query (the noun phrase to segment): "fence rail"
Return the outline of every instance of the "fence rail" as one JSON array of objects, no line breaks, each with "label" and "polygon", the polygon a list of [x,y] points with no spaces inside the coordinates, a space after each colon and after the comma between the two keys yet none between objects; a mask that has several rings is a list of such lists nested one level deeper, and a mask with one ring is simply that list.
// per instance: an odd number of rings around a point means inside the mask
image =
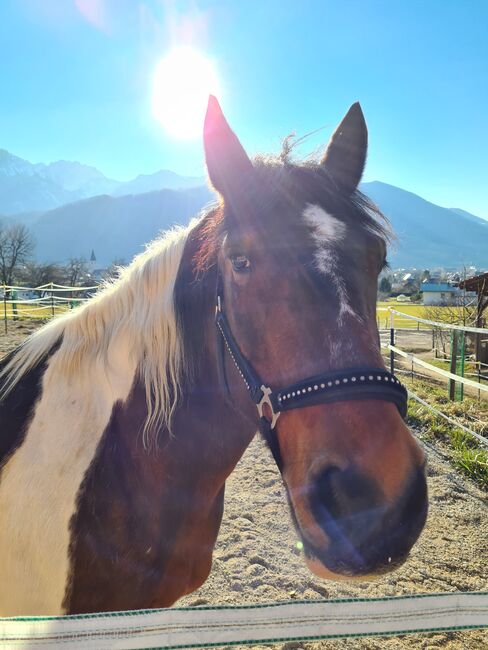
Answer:
[{"label": "fence rail", "polygon": [[488,446],[488,439],[473,431],[464,425],[451,418],[441,411],[437,409],[414,393],[409,390],[408,393],[408,397],[416,401],[429,410],[435,414],[441,417],[447,421],[452,425],[458,428],[467,433],[475,438],[485,446]]},{"label": "fence rail", "polygon": [[444,377],[474,388],[477,390],[488,393],[488,386],[474,381],[450,372],[428,363],[412,354],[404,351],[393,345],[389,344],[386,348],[397,354],[412,361],[413,362],[435,373]]},{"label": "fence rail", "polygon": [[461,331],[466,331],[472,333],[479,333],[488,335],[488,329],[484,328],[478,328],[469,326],[449,324],[436,321],[432,321],[404,313],[396,310],[392,308],[388,308],[391,314],[399,316],[404,319],[411,320],[437,328],[454,330]]},{"label": "fence rail", "polygon": [[74,650],[107,649],[129,650],[154,648],[177,649],[242,644],[252,645],[266,643],[314,640],[349,637],[385,636],[426,632],[477,629],[488,627],[488,592],[464,592],[458,593],[426,594],[391,598],[351,599],[273,603],[264,605],[182,608],[92,614],[62,617],[33,617],[0,619],[0,648],[66,648]]},{"label": "fence rail", "polygon": [[[413,372],[413,365],[417,364],[435,375],[442,377],[450,381],[450,396],[454,394],[453,387],[457,383],[473,388],[478,392],[478,397],[483,393],[488,394],[488,385],[482,384],[480,380],[482,375],[478,374],[478,382],[461,375],[440,368],[422,359],[410,352],[404,351],[395,344],[395,315],[417,321],[429,326],[448,329],[454,332],[459,331],[471,331],[488,333],[488,329],[472,328],[465,326],[454,326],[450,324],[427,320],[408,315],[389,307],[391,319],[390,324],[390,343],[382,347],[390,352],[391,373],[395,372],[395,354],[411,362]],[[414,399],[423,406],[446,420],[452,425],[469,434],[484,446],[488,446],[488,439],[453,419],[409,390],[409,398]],[[451,369],[457,369],[453,365],[451,358]]]},{"label": "fence rail", "polygon": [[[1,298],[3,305],[3,316],[5,333],[8,333],[8,320],[16,320],[20,318],[34,318],[51,317],[88,300],[89,296],[76,297],[72,294],[91,292],[97,290],[99,286],[77,287],[49,283],[35,287],[23,287],[15,285],[0,285],[2,291]],[[39,295],[33,298],[19,297],[18,293],[27,293],[37,292]]]}]

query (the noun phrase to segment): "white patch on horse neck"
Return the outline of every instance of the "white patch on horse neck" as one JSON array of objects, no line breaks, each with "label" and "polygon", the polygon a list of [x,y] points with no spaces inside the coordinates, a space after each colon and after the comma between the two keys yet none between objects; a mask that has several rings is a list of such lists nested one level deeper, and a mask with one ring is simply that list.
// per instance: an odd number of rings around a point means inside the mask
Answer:
[{"label": "white patch on horse neck", "polygon": [[339,271],[338,264],[337,246],[345,239],[347,232],[346,224],[327,212],[319,206],[314,204],[308,204],[303,213],[304,219],[312,230],[312,236],[317,246],[315,260],[318,270],[329,277],[335,285],[340,305],[338,319],[340,323],[346,314],[357,317],[350,304],[348,295],[344,280]]},{"label": "white patch on horse neck", "polygon": [[111,355],[110,368],[101,362],[79,369],[79,373],[66,381],[59,377],[59,351],[53,355],[44,374],[41,396],[23,442],[2,470],[0,488],[0,616],[60,614],[70,571],[69,551],[70,539],[70,521],[77,508],[77,498],[82,481],[94,457],[103,433],[109,422],[114,404],[127,399],[134,379],[136,368],[135,363],[131,363],[126,352],[128,341],[120,340],[119,354]]},{"label": "white patch on horse neck", "polygon": [[46,326],[15,355],[5,375],[11,391],[19,388],[25,373],[63,336],[60,346],[50,359],[43,375],[40,395],[23,441],[2,469],[0,477],[0,616],[63,614],[63,602],[70,577],[70,524],[75,513],[81,485],[110,419],[114,405],[127,400],[137,372],[145,386],[147,395],[156,394],[148,409],[149,415],[166,422],[170,416],[184,364],[173,304],[173,290],[187,234],[181,231],[156,242],[123,273],[121,279],[79,310]]}]

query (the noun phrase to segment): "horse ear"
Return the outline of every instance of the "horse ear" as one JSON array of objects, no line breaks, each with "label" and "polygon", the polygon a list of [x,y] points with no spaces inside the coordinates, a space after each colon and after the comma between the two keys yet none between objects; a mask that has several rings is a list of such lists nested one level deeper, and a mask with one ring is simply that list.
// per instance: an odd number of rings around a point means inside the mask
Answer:
[{"label": "horse ear", "polygon": [[355,102],[351,107],[333,134],[323,158],[321,164],[325,166],[332,177],[341,188],[349,194],[356,189],[361,179],[366,159],[368,138],[367,126],[359,102]]},{"label": "horse ear", "polygon": [[239,187],[239,180],[242,175],[252,170],[252,164],[240,142],[229,126],[215,97],[210,95],[204,125],[204,145],[207,169],[210,180],[213,186],[220,194],[225,195],[235,187]]}]

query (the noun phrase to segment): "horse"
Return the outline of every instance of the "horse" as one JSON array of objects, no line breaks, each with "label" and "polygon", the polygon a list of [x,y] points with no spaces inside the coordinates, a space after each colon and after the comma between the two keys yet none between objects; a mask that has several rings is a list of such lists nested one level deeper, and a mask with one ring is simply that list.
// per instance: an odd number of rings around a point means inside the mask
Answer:
[{"label": "horse", "polygon": [[405,423],[406,392],[400,381],[384,368],[375,316],[378,276],[385,264],[390,227],[379,211],[358,189],[367,152],[367,126],[359,103],[353,105],[335,131],[321,160],[294,162],[288,148],[278,157],[249,157],[224,116],[217,100],[210,96],[204,127],[204,146],[208,177],[220,199],[189,224],[163,234],[86,304],[44,325],[1,363],[0,446],[0,615],[51,615],[167,607],[205,582],[211,570],[212,556],[223,514],[225,482],[258,430],[262,433],[282,474],[291,514],[310,571],[326,579],[369,579],[394,569],[404,562],[427,520],[427,497],[424,455]]}]

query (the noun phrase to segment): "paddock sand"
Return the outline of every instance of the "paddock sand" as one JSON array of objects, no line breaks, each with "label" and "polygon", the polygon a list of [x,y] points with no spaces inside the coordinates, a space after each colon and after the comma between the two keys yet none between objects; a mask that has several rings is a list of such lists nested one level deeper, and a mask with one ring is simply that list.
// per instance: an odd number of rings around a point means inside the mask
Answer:
[{"label": "paddock sand", "polygon": [[[417,593],[488,590],[488,523],[486,495],[472,483],[463,479],[434,447],[427,446],[430,511],[427,524],[407,563],[399,570],[375,582],[361,583],[321,581],[309,572],[296,546],[297,538],[291,521],[281,478],[264,443],[257,437],[248,449],[227,483],[224,517],[215,551],[212,572],[204,586],[177,604],[185,605],[263,603],[278,600],[390,596]],[[431,648],[473,649],[488,648],[488,635],[485,630],[468,632],[420,634],[400,637],[336,640],[316,642],[295,642],[252,646],[259,649],[310,650],[348,648],[374,649]]]},{"label": "paddock sand", "polygon": [[[206,583],[199,590],[179,601],[178,605],[230,604],[263,603],[279,600],[389,596],[420,593],[488,590],[488,512],[486,495],[471,482],[463,478],[448,462],[440,450],[427,444],[430,510],[427,524],[407,563],[399,570],[375,582],[364,583],[328,582],[315,578],[307,569],[296,545],[297,539],[291,521],[281,478],[264,443],[256,436],[227,483],[224,517],[215,551],[212,572]],[[422,649],[448,648],[455,650],[488,648],[488,633],[480,631],[422,634],[388,638],[346,639],[316,642],[293,642],[252,646],[259,650],[266,648],[277,650],[369,649],[374,650],[411,648]],[[9,335],[0,334],[0,357],[19,344],[37,325],[27,320],[9,324]]]}]

